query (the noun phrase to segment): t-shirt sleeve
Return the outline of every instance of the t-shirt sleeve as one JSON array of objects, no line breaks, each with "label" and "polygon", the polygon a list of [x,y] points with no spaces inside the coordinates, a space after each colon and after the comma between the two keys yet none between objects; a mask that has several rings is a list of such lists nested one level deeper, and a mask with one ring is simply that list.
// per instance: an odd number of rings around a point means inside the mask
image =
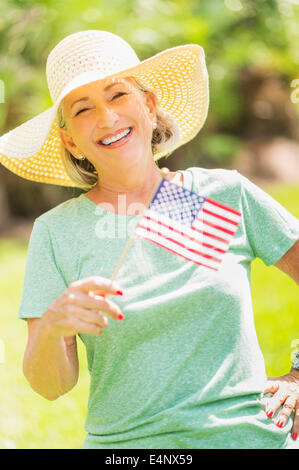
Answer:
[{"label": "t-shirt sleeve", "polygon": [[55,256],[55,252],[47,224],[37,219],[34,222],[28,246],[22,295],[18,314],[18,318],[30,318],[41,317],[48,307],[67,287],[64,277],[58,266]]},{"label": "t-shirt sleeve", "polygon": [[293,245],[299,238],[299,219],[292,214],[269,194],[253,183],[249,179],[237,172],[241,181],[242,203],[243,216],[244,216],[247,237],[253,253],[254,257],[258,257],[268,266],[276,263]]}]

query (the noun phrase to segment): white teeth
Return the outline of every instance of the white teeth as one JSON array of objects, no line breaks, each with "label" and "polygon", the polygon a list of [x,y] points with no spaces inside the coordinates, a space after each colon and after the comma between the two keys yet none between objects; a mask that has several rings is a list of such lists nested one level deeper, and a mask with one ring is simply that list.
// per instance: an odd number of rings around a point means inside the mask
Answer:
[{"label": "white teeth", "polygon": [[129,128],[124,131],[120,132],[120,133],[113,137],[107,138],[103,140],[99,141],[105,145],[108,145],[115,142],[119,140],[125,136],[129,134],[130,130],[130,128]]}]

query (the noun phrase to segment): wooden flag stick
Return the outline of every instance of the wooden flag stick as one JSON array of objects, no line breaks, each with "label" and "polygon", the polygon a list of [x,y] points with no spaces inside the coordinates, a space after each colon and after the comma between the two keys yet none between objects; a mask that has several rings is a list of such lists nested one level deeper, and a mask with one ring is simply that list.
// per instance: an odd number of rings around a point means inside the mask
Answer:
[{"label": "wooden flag stick", "polygon": [[[126,244],[122,254],[114,271],[111,279],[112,283],[114,281],[121,266],[130,247],[134,239],[134,234],[135,230],[134,230],[131,235]],[[159,170],[162,178],[162,180],[157,183],[154,188],[146,204],[145,208],[143,212],[144,213],[149,206],[157,190],[161,183],[161,182],[166,176],[169,172],[169,168],[163,168]]]}]

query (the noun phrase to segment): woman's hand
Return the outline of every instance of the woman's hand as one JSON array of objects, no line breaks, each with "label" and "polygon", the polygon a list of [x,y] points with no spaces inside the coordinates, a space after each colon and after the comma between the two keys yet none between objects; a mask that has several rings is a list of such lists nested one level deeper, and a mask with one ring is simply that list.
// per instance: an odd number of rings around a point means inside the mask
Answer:
[{"label": "woman's hand", "polygon": [[282,404],[282,408],[281,410],[276,418],[276,425],[281,428],[285,425],[291,414],[294,408],[295,412],[294,421],[292,429],[292,438],[296,441],[299,430],[299,370],[293,369],[287,374],[278,378],[269,377],[263,393],[271,393],[274,395],[267,400],[266,408],[265,411],[269,419],[272,418],[277,410]]},{"label": "woman's hand", "polygon": [[55,336],[62,336],[67,337],[76,335],[78,333],[89,333],[95,335],[101,334],[103,328],[107,327],[108,323],[108,319],[100,311],[105,312],[115,320],[122,320],[124,317],[119,307],[111,301],[105,298],[108,295],[123,295],[118,285],[105,278],[97,276],[93,276],[73,282],[69,286],[48,308],[41,319],[41,327],[46,328]]}]

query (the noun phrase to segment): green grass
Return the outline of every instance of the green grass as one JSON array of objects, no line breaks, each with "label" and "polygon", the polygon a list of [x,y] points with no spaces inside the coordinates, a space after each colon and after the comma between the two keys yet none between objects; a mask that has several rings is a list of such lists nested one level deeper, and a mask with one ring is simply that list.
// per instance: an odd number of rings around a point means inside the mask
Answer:
[{"label": "green grass", "polygon": [[[268,267],[258,258],[252,264],[252,278],[251,287],[256,328],[261,349],[264,355],[265,359],[267,374],[270,376],[280,375],[289,371],[291,359],[291,355],[296,346],[292,345],[293,340],[299,342],[299,322],[298,318],[299,290],[298,285],[288,276],[274,266]],[[263,189],[267,192],[299,219],[299,185],[273,185]]]},{"label": "green grass", "polygon": [[[27,249],[27,243],[9,240],[0,240],[0,304],[1,308],[0,327],[0,339],[4,345],[5,353],[4,361],[0,365],[0,448],[22,448],[26,449],[39,448],[81,448],[85,436],[84,423],[86,415],[89,386],[89,377],[84,348],[80,340],[78,340],[80,367],[80,375],[78,384],[72,391],[52,403],[44,399],[31,389],[22,373],[22,362],[27,336],[27,323],[16,318],[21,297]],[[281,375],[290,369],[291,342],[298,338],[298,315],[299,293],[298,287],[294,281],[275,267],[266,267],[259,258],[252,263],[252,293],[256,327],[260,346],[264,355],[268,375]],[[273,186],[266,189],[273,197],[299,218],[299,186]]]},{"label": "green grass", "polygon": [[18,241],[0,240],[0,302],[1,308],[0,331],[0,338],[4,344],[5,353],[4,362],[0,364],[0,448],[24,448],[28,449],[37,448],[81,448],[85,436],[84,421],[86,416],[89,385],[89,377],[83,343],[78,339],[78,346],[80,365],[80,375],[78,384],[72,391],[53,402],[45,400],[31,389],[22,373],[22,363],[27,337],[27,322],[16,318],[21,297],[27,249],[27,244]]}]

